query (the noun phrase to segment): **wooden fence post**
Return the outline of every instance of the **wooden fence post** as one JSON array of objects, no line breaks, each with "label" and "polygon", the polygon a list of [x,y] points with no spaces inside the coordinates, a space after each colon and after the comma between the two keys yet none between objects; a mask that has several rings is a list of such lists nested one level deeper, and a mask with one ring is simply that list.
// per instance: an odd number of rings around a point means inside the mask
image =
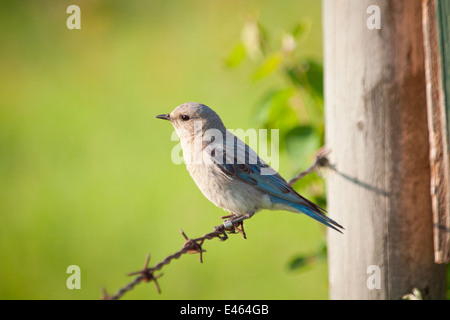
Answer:
[{"label": "wooden fence post", "polygon": [[450,11],[449,1],[423,0],[423,22],[427,97],[428,117],[430,136],[431,195],[432,199],[435,257],[436,263],[450,263],[450,203],[449,176],[449,125],[448,120],[450,105],[450,41],[449,37],[450,31],[449,21]]},{"label": "wooden fence post", "polygon": [[328,208],[330,216],[346,228],[344,235],[328,231],[330,299],[399,299],[417,287],[425,298],[445,298],[445,267],[434,263],[432,207],[430,192],[430,170],[429,143],[421,0],[323,0],[326,142],[331,151],[330,160],[335,169],[328,174],[327,186]]}]

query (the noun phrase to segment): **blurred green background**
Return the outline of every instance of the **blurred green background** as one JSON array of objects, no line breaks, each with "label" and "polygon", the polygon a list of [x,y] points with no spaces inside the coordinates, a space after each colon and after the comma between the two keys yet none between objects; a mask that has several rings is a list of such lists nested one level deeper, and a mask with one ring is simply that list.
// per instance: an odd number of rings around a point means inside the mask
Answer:
[{"label": "blurred green background", "polygon": [[[322,58],[320,1],[296,0],[283,1],[255,0],[99,1],[0,1],[0,299],[100,299],[103,286],[112,294],[132,280],[125,273],[141,269],[147,253],[151,253],[151,265],[180,249],[184,241],[179,232],[181,227],[189,237],[201,236],[220,223],[219,217],[227,213],[211,204],[200,192],[183,166],[171,163],[171,150],[178,143],[170,140],[173,129],[169,123],[154,119],[155,115],[169,112],[178,105],[188,101],[202,102],[217,111],[228,128],[279,128],[282,139],[279,171],[287,180],[309,165],[314,151],[321,143],[322,135],[308,145],[303,157],[301,144],[292,152],[285,145],[293,135],[310,135],[311,127],[292,124],[287,129],[280,120],[284,115],[267,115],[276,101],[295,97],[285,76],[279,72],[276,49],[269,49],[258,59],[249,59],[240,49],[242,31],[249,19],[256,19],[273,47],[279,47],[285,33],[297,30],[302,20],[309,28],[295,49],[295,58],[309,57],[320,63]],[[126,295],[125,299],[328,299],[327,260],[313,257],[318,252],[323,252],[324,228],[313,220],[293,213],[262,212],[246,223],[247,241],[234,234],[226,243],[216,240],[205,242],[204,264],[199,263],[198,255],[184,256],[163,269],[164,276],[158,280],[163,292],[159,295],[152,284],[142,284]],[[71,3],[81,7],[81,30],[68,30],[66,9]],[[81,290],[68,290],[66,268],[73,264],[81,267]],[[312,188],[305,181],[297,186],[297,190],[320,203],[323,198],[322,181]],[[323,131],[319,111],[315,130]],[[296,268],[296,264],[305,265],[306,260],[309,268]]]}]

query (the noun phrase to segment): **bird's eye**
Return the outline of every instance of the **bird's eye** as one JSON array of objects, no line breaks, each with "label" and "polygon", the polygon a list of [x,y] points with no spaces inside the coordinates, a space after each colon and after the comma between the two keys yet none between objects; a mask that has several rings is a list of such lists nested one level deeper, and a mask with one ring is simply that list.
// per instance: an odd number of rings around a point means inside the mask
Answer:
[{"label": "bird's eye", "polygon": [[181,118],[183,121],[187,121],[191,118],[190,117],[186,115],[182,115]]}]

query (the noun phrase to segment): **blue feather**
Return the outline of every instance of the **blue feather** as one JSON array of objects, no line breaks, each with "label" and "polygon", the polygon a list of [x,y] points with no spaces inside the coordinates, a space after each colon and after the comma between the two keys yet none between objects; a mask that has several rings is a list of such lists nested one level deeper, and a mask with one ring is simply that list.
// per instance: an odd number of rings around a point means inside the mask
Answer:
[{"label": "blue feather", "polygon": [[274,170],[272,175],[261,175],[261,169],[269,166],[257,156],[257,163],[253,164],[248,161],[251,151],[249,147],[244,144],[245,148],[245,161],[237,161],[236,152],[228,153],[226,146],[215,146],[216,153],[221,155],[220,161],[217,161],[216,164],[223,174],[230,179],[236,178],[251,185],[270,196],[272,203],[283,203],[335,230],[342,233],[338,228],[345,229],[333,220],[329,218],[324,214],[326,211],[317,205],[303,197],[294,190],[279,173]]},{"label": "blue feather", "polygon": [[343,232],[337,228],[345,229],[343,227],[320,211],[321,208],[317,206],[313,206],[296,203],[283,199],[274,196],[270,196],[272,203],[280,203],[285,204],[312,218],[333,229],[341,233]]}]

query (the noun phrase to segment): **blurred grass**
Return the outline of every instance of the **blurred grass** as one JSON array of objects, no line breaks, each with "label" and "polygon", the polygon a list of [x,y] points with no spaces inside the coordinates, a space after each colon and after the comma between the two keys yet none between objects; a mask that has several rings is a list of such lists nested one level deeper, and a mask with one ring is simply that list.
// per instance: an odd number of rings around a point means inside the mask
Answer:
[{"label": "blurred grass", "polygon": [[[251,128],[258,122],[252,118],[254,102],[275,83],[283,80],[276,78],[254,84],[244,71],[252,67],[243,63],[239,71],[227,69],[225,61],[249,13],[255,14],[264,25],[279,32],[294,27],[302,17],[312,21],[310,34],[302,49],[305,55],[322,59],[320,2],[294,0],[290,1],[133,1],[10,1],[0,1],[0,191],[0,299],[98,299],[104,285],[111,294],[129,281],[125,274],[141,268],[147,253],[151,253],[153,263],[178,250],[183,243],[180,227],[191,237],[202,235],[218,223],[223,211],[204,198],[184,168],[171,163],[170,153],[176,142],[169,141],[173,129],[168,123],[154,119],[154,115],[169,112],[176,106],[187,101],[203,102],[216,110],[229,128]],[[289,264],[295,256],[316,250],[324,230],[317,222],[291,213],[262,212],[245,225],[249,240],[234,236],[225,242],[210,241],[205,244],[204,264],[199,264],[197,255],[187,256],[164,268],[160,283],[163,293],[158,295],[152,284],[140,286],[125,296],[131,299],[327,299],[327,262],[316,264],[313,269],[300,273],[290,271]],[[68,290],[66,269],[71,263],[81,267],[81,290]],[[81,30],[68,30],[66,9],[72,3],[81,7]],[[294,167],[286,154],[281,154],[280,173],[290,179],[301,167]]]}]

